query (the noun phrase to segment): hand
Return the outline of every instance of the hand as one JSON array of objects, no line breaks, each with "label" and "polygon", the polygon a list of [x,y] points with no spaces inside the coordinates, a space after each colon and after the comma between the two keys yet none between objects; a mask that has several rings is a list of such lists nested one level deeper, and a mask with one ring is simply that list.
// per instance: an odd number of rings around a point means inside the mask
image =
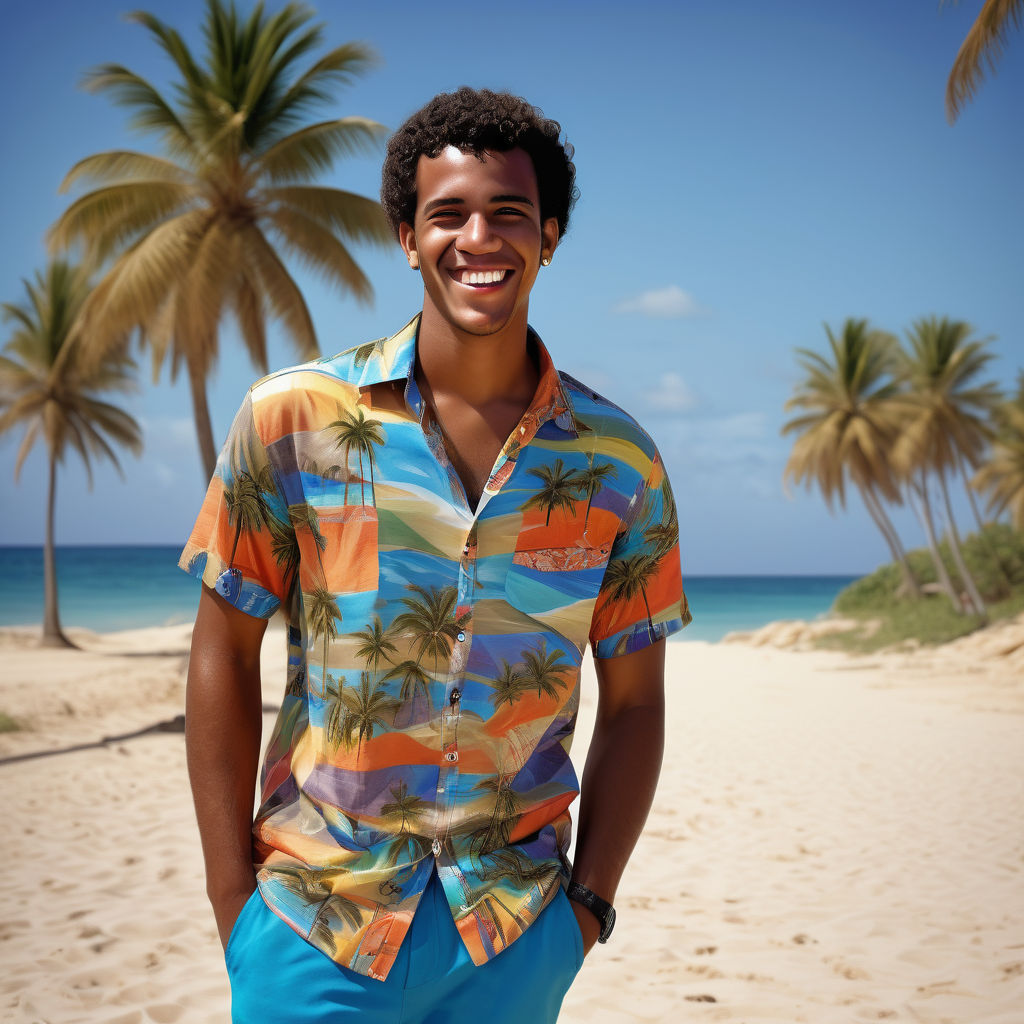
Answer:
[{"label": "hand", "polygon": [[570,905],[575,916],[583,938],[584,958],[597,941],[601,931],[601,926],[596,916],[584,906],[574,900],[570,900]]},{"label": "hand", "polygon": [[230,935],[244,905],[255,890],[255,887],[247,892],[243,890],[226,895],[217,900],[213,906],[214,913],[222,948],[226,951],[227,946]]}]

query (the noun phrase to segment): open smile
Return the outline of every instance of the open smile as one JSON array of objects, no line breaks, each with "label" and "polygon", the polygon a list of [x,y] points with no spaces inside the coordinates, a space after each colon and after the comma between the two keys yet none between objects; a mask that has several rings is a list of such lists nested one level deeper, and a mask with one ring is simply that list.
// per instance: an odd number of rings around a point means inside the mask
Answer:
[{"label": "open smile", "polygon": [[448,271],[450,277],[459,284],[475,288],[495,287],[511,277],[514,272],[510,269],[481,269],[459,268]]}]

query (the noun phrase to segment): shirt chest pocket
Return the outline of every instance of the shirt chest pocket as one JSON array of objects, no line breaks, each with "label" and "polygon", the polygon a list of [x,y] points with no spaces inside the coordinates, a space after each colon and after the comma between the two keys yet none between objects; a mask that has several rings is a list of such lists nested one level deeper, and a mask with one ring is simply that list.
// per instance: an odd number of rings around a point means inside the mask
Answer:
[{"label": "shirt chest pocket", "polygon": [[611,552],[611,541],[592,541],[582,538],[577,543],[569,545],[545,545],[521,539],[512,557],[505,583],[506,598],[516,609],[531,615],[549,612],[561,607],[596,599]]}]

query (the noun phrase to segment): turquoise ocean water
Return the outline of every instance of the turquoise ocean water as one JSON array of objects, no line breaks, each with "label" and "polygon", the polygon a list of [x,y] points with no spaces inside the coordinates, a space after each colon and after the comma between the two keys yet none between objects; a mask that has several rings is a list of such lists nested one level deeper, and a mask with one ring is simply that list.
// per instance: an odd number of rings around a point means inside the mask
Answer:
[{"label": "turquoise ocean water", "polygon": [[[199,583],[177,568],[178,546],[84,546],[59,548],[57,553],[61,620],[64,625],[103,631],[187,622],[193,618],[199,594]],[[717,640],[730,630],[753,629],[777,619],[813,619],[827,612],[839,591],[855,577],[845,576],[687,576],[684,581],[695,621],[678,636],[682,640]],[[42,548],[0,547],[0,625],[32,625],[43,620]]]}]

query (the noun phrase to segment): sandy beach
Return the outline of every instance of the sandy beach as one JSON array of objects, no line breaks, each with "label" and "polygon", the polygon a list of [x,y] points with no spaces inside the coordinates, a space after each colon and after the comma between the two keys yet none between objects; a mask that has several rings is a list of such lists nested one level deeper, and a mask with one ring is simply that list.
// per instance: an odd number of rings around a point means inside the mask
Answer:
[{"label": "sandy beach", "polygon": [[[561,1020],[573,1024],[627,1021],[830,1022],[874,1021],[1022,1024],[1024,1004],[1024,616],[944,648],[860,657],[810,650],[807,629],[786,623],[732,643],[672,643],[668,652],[668,746],[657,803],[617,896],[618,922],[613,941],[592,951],[565,1003]],[[228,1019],[228,990],[220,949],[203,890],[202,864],[186,777],[183,736],[172,729],[99,743],[181,715],[190,626],[98,635],[72,631],[82,651],[38,650],[27,630],[0,630],[0,708],[24,726],[0,737],[0,758],[76,747],[54,755],[0,763],[0,780],[7,820],[0,931],[0,1020],[41,1024],[221,1023]],[[270,632],[264,648],[264,702],[273,708],[283,685],[283,640]],[[596,685],[589,661],[574,759],[581,774],[594,713]]]}]

